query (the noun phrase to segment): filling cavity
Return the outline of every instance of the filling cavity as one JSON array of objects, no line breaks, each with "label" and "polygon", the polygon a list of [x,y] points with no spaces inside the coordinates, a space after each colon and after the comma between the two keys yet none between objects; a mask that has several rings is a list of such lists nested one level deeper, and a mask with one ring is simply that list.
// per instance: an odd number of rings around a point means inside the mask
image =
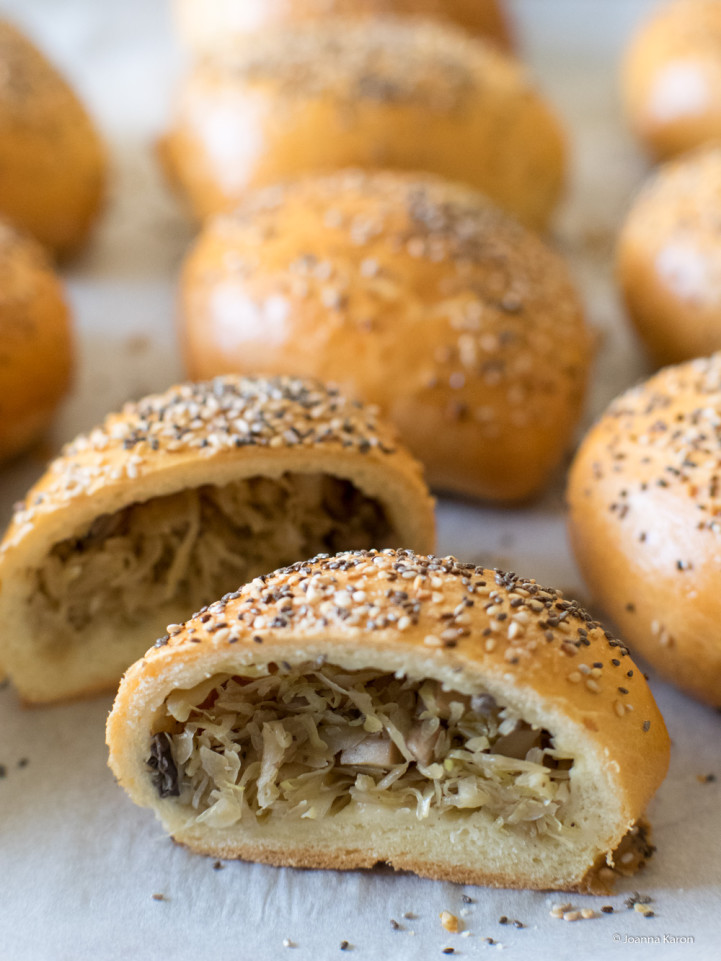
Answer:
[{"label": "filling cavity", "polygon": [[[205,486],[131,505],[114,514],[98,517],[85,534],[56,543],[36,577],[37,615],[51,638],[85,630],[98,616],[124,624],[138,624],[164,607],[166,619],[184,620],[192,612],[259,575],[318,553],[391,546],[395,535],[381,505],[358,490],[351,482],[327,475],[288,473],[277,479],[257,477],[237,481],[223,487]],[[177,616],[167,617],[168,604],[177,606]]]},{"label": "filling cavity", "polygon": [[444,689],[438,681],[413,679],[372,669],[351,671],[327,664],[271,665],[248,670],[247,676],[214,676],[191,690],[177,690],[169,696],[153,733],[149,772],[161,797],[175,796],[199,822],[225,829],[245,819],[273,817],[319,819],[336,815],[351,803],[412,810],[420,821],[433,812],[456,817],[482,809],[501,824],[535,835],[561,833],[565,806],[569,800],[571,759],[556,752],[550,732],[532,727],[486,692],[471,696]]}]

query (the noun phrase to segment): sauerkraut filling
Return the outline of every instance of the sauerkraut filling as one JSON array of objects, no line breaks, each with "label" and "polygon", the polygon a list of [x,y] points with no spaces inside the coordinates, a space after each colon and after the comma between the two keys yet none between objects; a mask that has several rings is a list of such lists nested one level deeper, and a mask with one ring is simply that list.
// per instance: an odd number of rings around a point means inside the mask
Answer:
[{"label": "sauerkraut filling", "polygon": [[147,764],[160,797],[176,797],[199,822],[223,829],[249,818],[280,817],[314,819],[334,816],[352,803],[413,810],[420,821],[434,811],[457,817],[483,808],[496,822],[531,834],[561,834],[565,806],[569,799],[571,759],[556,752],[549,732],[532,727],[486,692],[470,696],[446,690],[435,680],[420,681],[371,669],[350,671],[330,665],[271,665],[254,676],[215,676],[191,690],[177,690],[168,697],[153,734],[153,750]]},{"label": "sauerkraut filling", "polygon": [[222,486],[204,486],[134,504],[116,513],[98,517],[87,532],[56,544],[36,576],[35,612],[45,626],[54,628],[48,637],[56,639],[63,630],[82,631],[101,613],[104,620],[136,624],[170,603],[176,603],[179,620],[258,575],[319,553],[390,546],[395,536],[381,504],[360,492],[352,483],[325,474],[286,474],[279,478],[253,477]]}]

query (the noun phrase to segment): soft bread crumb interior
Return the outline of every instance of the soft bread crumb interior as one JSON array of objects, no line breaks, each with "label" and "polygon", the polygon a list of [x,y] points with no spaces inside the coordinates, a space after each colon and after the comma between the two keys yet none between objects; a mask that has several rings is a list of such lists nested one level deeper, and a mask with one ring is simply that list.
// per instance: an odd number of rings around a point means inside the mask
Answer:
[{"label": "soft bread crumb interior", "polygon": [[350,670],[329,664],[306,663],[293,667],[282,662],[249,669],[242,675],[216,675],[190,690],[176,690],[167,698],[154,726],[148,773],[160,798],[176,798],[192,822],[221,830],[249,822],[332,820],[353,807],[411,813],[419,821],[443,819],[459,823],[480,811],[498,827],[529,838],[563,836],[570,794],[572,758],[557,752],[551,732],[532,726],[485,691],[470,695],[446,689],[437,680],[420,680],[375,669]]},{"label": "soft bread crumb interior", "polygon": [[391,545],[396,536],[381,504],[363,494],[349,481],[324,474],[285,474],[278,478],[258,477],[246,478],[221,487],[208,485],[130,505],[119,512],[98,517],[89,529],[56,544],[35,576],[32,612],[38,637],[59,653],[91,632],[99,621],[116,624],[119,643],[127,633],[126,628],[150,623],[158,635],[169,621],[181,621],[196,610],[258,575],[319,553]]}]

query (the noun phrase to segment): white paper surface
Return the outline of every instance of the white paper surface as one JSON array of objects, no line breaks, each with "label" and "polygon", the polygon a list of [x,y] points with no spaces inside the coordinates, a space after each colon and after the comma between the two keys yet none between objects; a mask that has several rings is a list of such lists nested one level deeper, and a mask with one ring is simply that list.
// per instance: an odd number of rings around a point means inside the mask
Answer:
[{"label": "white paper surface", "polygon": [[[721,934],[720,900],[721,774],[718,715],[652,678],[652,685],[673,737],[672,771],[649,810],[659,851],[647,870],[607,899],[489,890],[428,881],[386,870],[344,873],[301,871],[230,862],[220,869],[170,842],[149,812],[133,807],[105,767],[104,724],[111,698],[41,710],[21,710],[10,687],[0,692],[0,896],[0,961],[54,961],[151,959],[325,959],[342,956],[340,941],[350,942],[349,956],[367,959],[439,959],[448,945],[462,958],[503,956],[563,959],[718,957]],[[43,453],[29,457],[0,473],[0,519],[2,523],[55,447],[130,397],[167,386],[182,375],[174,332],[174,287],[178,264],[192,232],[163,186],[152,156],[152,141],[164,124],[179,63],[164,5],[156,0],[95,3],[90,0],[6,0],[0,8],[27,26],[72,78],[95,114],[111,146],[113,173],[109,207],[85,255],[64,272],[77,323],[80,359],[76,386]],[[568,125],[574,153],[574,179],[557,238],[571,261],[602,342],[589,413],[597,413],[616,393],[646,372],[622,321],[612,281],[611,250],[614,233],[645,165],[621,126],[615,90],[615,66],[625,35],[650,0],[522,0],[514,5],[534,69]],[[510,568],[583,598],[585,593],[566,547],[560,482],[538,506],[513,512],[487,510],[467,503],[440,504],[440,553]],[[549,918],[550,904],[567,901],[579,907],[613,904],[618,913],[571,924]],[[635,888],[651,896],[657,917],[647,920],[622,905]],[[445,933],[438,919],[444,908],[464,917],[468,937]],[[524,922],[524,930],[497,923],[501,915]],[[701,784],[697,775],[717,774],[720,782]],[[661,944],[632,943],[637,937],[660,938]],[[691,944],[672,943],[668,937],[693,937]]]}]

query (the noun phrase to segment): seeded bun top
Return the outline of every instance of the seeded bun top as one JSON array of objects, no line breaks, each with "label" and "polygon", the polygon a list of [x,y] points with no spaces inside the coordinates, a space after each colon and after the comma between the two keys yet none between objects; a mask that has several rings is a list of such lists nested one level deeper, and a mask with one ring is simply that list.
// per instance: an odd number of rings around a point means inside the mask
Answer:
[{"label": "seeded bun top", "polygon": [[478,34],[510,49],[512,42],[509,27],[502,4],[504,0],[175,0],[174,5],[178,29],[184,42],[197,53],[208,52],[236,39],[240,35],[278,25],[322,20],[331,17],[375,17],[386,15],[422,16],[452,22],[472,33]]},{"label": "seeded bun top", "polygon": [[566,729],[569,742],[578,741],[578,726],[606,759],[628,827],[640,815],[665,774],[668,761],[668,735],[645,679],[623,646],[575,602],[516,575],[407,551],[384,550],[321,556],[262,577],[204,609],[184,625],[174,625],[126,675],[117,701],[126,703],[149,677],[163,679],[158,704],[172,687],[192,686],[201,664],[205,678],[234,658],[246,663],[285,658],[295,663],[321,656],[333,663],[334,650],[345,667],[370,667],[390,653],[402,657],[412,675],[438,677],[455,690],[472,692],[475,675],[501,703],[511,703],[532,723]]},{"label": "seeded bun top", "polygon": [[[69,443],[17,508],[0,549],[0,557],[21,548],[23,558],[78,529],[104,512],[111,513],[126,504],[208,482],[208,463],[214,463],[213,483],[224,484],[238,476],[267,475],[302,469],[329,470],[356,482],[366,493],[396,499],[395,511],[406,514],[401,524],[410,539],[433,539],[432,503],[423,483],[421,468],[397,442],[395,431],[378,419],[376,409],[346,399],[336,390],[309,379],[224,377],[207,383],[183,384],[127,405],[118,413],[110,414],[101,426]],[[404,506],[404,499],[420,508],[411,517]]]},{"label": "seeded bun top", "polygon": [[38,243],[0,219],[0,460],[11,458],[26,449],[46,430],[58,404],[69,387],[73,364],[73,350],[70,319],[61,282],[53,270],[45,252]]},{"label": "seeded bun top", "polygon": [[448,25],[421,20],[380,18],[366,21],[333,20],[272,29],[244,38],[197,63],[180,90],[173,126],[161,149],[169,174],[185,190],[196,215],[202,218],[231,208],[251,190],[308,174],[347,168],[425,170],[469,184],[488,193],[496,202],[533,228],[544,229],[562,188],[565,149],[559,125],[517,61],[486,43]]},{"label": "seeded bun top", "polygon": [[619,279],[631,317],[653,360],[659,365],[679,362],[706,355],[721,348],[721,247],[719,243],[719,223],[721,219],[721,147],[714,143],[697,149],[663,165],[652,175],[633,204],[619,239],[618,256]]},{"label": "seeded bun top", "polygon": [[93,123],[75,94],[55,68],[31,42],[9,22],[0,19],[0,212],[45,245],[61,255],[72,251],[85,237],[102,201],[105,176],[105,153]]},{"label": "seeded bun top", "polygon": [[715,0],[672,0],[658,5],[641,25],[630,45],[625,58],[622,87],[627,115],[632,128],[651,154],[658,158],[668,158],[721,136],[721,5]]},{"label": "seeded bun top", "polygon": [[680,365],[666,368],[644,383],[619,397],[584,440],[571,471],[568,493],[572,539],[582,571],[595,598],[632,646],[674,683],[704,701],[721,707],[721,645],[717,628],[721,620],[721,595],[717,586],[721,548],[721,476],[718,470],[721,456],[721,353]]},{"label": "seeded bun top", "polygon": [[339,383],[349,394],[377,404],[396,425],[409,448],[425,463],[430,483],[439,488],[507,502],[528,498],[543,486],[567,447],[583,401],[590,356],[590,338],[579,300],[565,264],[551,249],[478,192],[425,174],[343,172],[258,191],[232,214],[209,221],[184,266],[182,288],[186,363],[193,378],[234,371],[309,375]]}]

